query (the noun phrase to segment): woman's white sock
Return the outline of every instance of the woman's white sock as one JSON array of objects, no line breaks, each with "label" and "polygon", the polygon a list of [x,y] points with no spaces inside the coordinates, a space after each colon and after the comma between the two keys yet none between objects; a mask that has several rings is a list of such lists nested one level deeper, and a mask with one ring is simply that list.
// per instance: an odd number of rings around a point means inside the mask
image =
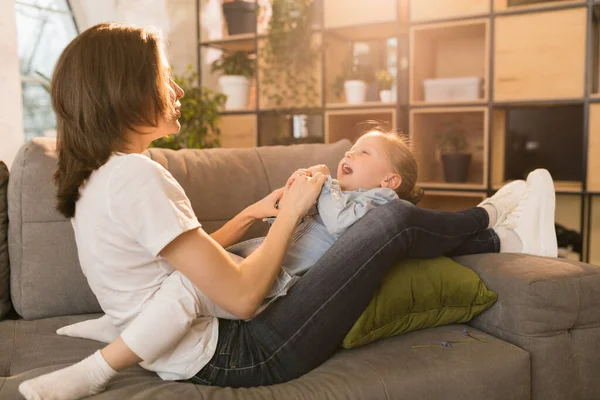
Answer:
[{"label": "woman's white sock", "polygon": [[20,393],[28,400],[75,400],[90,396],[104,391],[111,378],[118,373],[110,367],[102,355],[99,350],[85,359],[69,367],[26,381],[20,384],[19,389]]},{"label": "woman's white sock", "polygon": [[483,208],[487,211],[489,218],[488,229],[493,227],[496,223],[497,221],[497,217],[498,213],[496,207],[489,203],[488,203],[481,206]]}]

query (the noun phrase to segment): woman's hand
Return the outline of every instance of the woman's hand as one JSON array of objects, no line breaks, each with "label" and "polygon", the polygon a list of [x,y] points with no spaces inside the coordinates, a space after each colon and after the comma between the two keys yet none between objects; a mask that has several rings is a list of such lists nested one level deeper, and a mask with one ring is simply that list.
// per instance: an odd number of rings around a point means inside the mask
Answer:
[{"label": "woman's hand", "polygon": [[319,172],[314,172],[311,177],[298,171],[287,182],[283,195],[279,203],[280,212],[286,213],[290,213],[297,218],[302,218],[314,204],[320,193],[323,185],[327,180],[327,176]]},{"label": "woman's hand", "polygon": [[248,207],[247,210],[248,214],[254,219],[259,220],[269,217],[275,217],[279,214],[279,209],[275,207],[277,203],[282,197],[284,192],[284,188],[279,188],[274,191],[262,199]]}]

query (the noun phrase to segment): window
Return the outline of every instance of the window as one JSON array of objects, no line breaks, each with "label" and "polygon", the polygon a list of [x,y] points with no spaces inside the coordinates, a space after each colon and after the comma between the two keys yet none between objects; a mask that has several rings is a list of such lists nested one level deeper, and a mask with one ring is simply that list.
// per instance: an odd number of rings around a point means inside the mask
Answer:
[{"label": "window", "polygon": [[55,136],[56,123],[48,90],[48,80],[51,76],[57,60],[64,48],[77,34],[77,29],[67,0],[15,0],[18,50],[22,87],[25,141],[37,136]]}]

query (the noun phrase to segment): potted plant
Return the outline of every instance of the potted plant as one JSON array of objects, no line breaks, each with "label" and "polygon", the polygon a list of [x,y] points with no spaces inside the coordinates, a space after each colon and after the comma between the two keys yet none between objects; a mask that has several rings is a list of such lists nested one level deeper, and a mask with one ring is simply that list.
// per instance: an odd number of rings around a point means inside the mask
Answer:
[{"label": "potted plant", "polygon": [[472,157],[472,155],[469,151],[469,144],[465,129],[461,126],[460,121],[451,121],[445,124],[443,131],[438,137],[438,146],[440,153],[443,166],[444,175],[446,182],[466,182],[468,177],[468,172]]},{"label": "potted plant", "polygon": [[392,102],[392,90],[393,78],[389,71],[385,70],[379,70],[376,74],[376,76],[380,92],[379,93],[381,102],[387,103]]},{"label": "potted plant", "polygon": [[220,112],[226,100],[226,96],[206,88],[201,88],[198,83],[198,74],[193,71],[192,65],[188,65],[186,73],[175,76],[175,82],[184,90],[185,94],[180,100],[181,106],[180,110],[181,114],[179,121],[181,125],[180,133],[155,140],[150,146],[178,150],[184,148],[205,148],[220,147],[220,130],[218,126],[221,118]]},{"label": "potted plant", "polygon": [[257,17],[257,5],[255,1],[231,0],[224,0],[222,6],[223,11],[226,21],[228,33],[230,35],[250,33],[256,33]]},{"label": "potted plant", "polygon": [[360,104],[365,101],[368,82],[369,83],[373,81],[373,69],[368,65],[362,65],[354,60],[350,62],[346,62],[341,74],[336,79],[333,85],[333,92],[336,97],[341,97],[342,89],[345,95],[346,101],[349,104]]},{"label": "potted plant", "polygon": [[345,77],[343,86],[344,86],[345,97],[348,104],[359,104],[364,102],[366,97],[367,86],[367,82],[364,78],[362,74],[360,68],[361,68],[358,64],[353,66],[349,74]]},{"label": "potted plant", "polygon": [[213,62],[211,69],[212,73],[220,71],[224,74],[219,77],[219,83],[220,91],[226,95],[227,99],[225,109],[242,109],[247,107],[250,83],[250,79],[254,76],[254,63],[247,52],[243,51],[238,51],[231,53],[223,53],[222,57]]},{"label": "potted plant", "polygon": [[271,14],[265,39],[259,51],[264,67],[261,71],[260,88],[263,95],[267,100],[267,107],[278,108],[306,108],[315,107],[320,104],[319,93],[319,84],[317,63],[320,59],[321,40],[313,31],[314,24],[315,4],[314,0],[272,0],[270,10]]}]

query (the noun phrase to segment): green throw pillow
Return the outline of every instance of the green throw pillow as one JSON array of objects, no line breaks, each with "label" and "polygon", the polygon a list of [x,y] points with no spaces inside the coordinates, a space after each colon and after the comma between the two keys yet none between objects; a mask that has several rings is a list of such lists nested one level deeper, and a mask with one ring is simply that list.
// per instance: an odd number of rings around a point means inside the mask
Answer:
[{"label": "green throw pillow", "polygon": [[446,257],[439,257],[432,259],[414,259],[400,261],[388,271],[374,297],[344,339],[343,348],[354,348],[384,338],[422,329],[456,323],[465,323],[494,304],[497,299],[497,293],[488,289],[474,271],[461,265]]}]

